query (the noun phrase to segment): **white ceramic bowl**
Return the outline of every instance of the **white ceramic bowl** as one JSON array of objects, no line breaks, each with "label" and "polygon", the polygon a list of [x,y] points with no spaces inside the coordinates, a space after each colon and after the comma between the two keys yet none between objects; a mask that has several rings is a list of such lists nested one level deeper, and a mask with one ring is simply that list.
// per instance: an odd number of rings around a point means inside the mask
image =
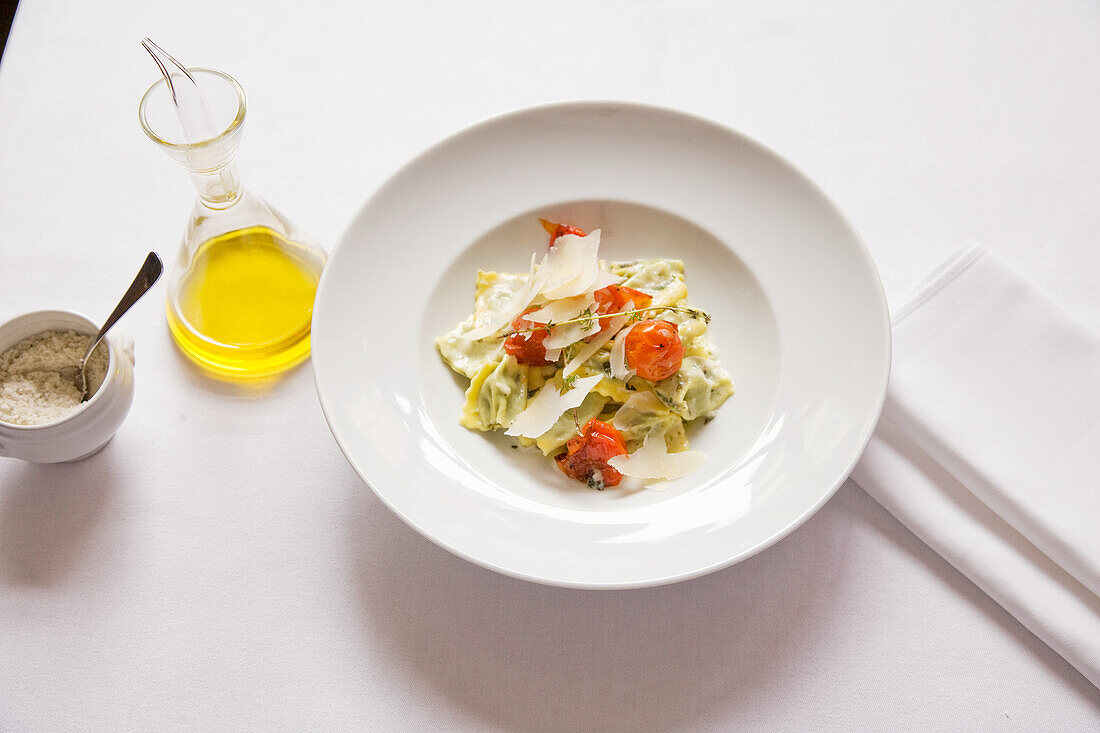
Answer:
[{"label": "white ceramic bowl", "polygon": [[[418,531],[462,557],[507,574],[549,584],[604,588],[652,585],[696,576],[740,560],[778,540],[812,515],[848,476],[872,432],[884,399],[891,358],[888,311],[874,264],[856,232],[817,187],[780,156],[729,128],[676,111],[632,104],[596,102],[552,105],[494,118],[448,138],[406,165],[364,205],[334,250],[320,282],[313,318],[313,366],[321,403],[336,440],[354,468],[389,507]],[[706,466],[662,491],[595,491],[567,478],[542,454],[513,448],[505,435],[470,432],[457,423],[467,381],[456,377],[441,360],[432,342],[471,311],[477,269],[526,272],[532,251],[546,249],[538,216],[602,231],[600,256],[610,260],[664,256],[684,260],[690,303],[712,313],[711,333],[737,389],[711,422],[694,431],[692,445],[708,454]]]},{"label": "white ceramic bowl", "polygon": [[[134,389],[132,355],[115,336],[109,334],[104,340],[108,348],[108,364],[106,376],[100,388],[81,408],[56,421],[32,426],[14,425],[0,420],[0,456],[12,457],[35,463],[55,463],[81,460],[97,452],[108,443],[124,420],[132,404]],[[72,311],[49,310],[28,313],[0,325],[0,354],[23,339],[45,330],[68,329],[93,335],[98,331],[98,326],[86,316]]]}]

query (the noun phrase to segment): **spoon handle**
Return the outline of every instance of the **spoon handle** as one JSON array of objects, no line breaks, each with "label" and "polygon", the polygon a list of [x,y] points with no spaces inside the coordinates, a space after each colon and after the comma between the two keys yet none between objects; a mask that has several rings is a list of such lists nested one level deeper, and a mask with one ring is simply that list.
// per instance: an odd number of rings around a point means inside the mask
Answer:
[{"label": "spoon handle", "polygon": [[160,276],[163,270],[163,265],[158,255],[154,252],[150,252],[134,280],[113,311],[104,323],[82,359],[81,366],[82,371],[88,359],[101,340],[112,327],[152,286]]}]

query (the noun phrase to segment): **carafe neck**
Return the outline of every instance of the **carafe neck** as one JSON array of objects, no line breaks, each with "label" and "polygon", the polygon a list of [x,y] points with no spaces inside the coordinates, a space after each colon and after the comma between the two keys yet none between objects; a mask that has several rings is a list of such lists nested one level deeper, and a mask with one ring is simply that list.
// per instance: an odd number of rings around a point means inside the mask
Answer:
[{"label": "carafe neck", "polygon": [[240,199],[243,192],[240,176],[235,162],[230,162],[225,166],[211,170],[197,170],[193,168],[189,168],[190,177],[198,195],[199,200],[205,207],[216,210],[223,210],[232,206]]}]

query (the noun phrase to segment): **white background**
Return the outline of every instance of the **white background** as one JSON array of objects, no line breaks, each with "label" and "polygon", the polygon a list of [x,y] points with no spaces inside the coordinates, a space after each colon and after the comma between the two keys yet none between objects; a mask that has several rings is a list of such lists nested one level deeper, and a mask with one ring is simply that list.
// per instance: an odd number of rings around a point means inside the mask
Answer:
[{"label": "white background", "polygon": [[[850,483],[799,531],[753,559],[701,579],[646,591],[590,592],[547,588],[501,577],[448,555],[408,529],[377,501],[343,460],[321,416],[308,364],[272,387],[248,391],[210,381],[192,368],[171,343],[158,294],[141,303],[119,326],[137,340],[137,395],[129,418],[107,450],[79,465],[39,467],[0,458],[0,730],[629,730],[830,729],[1083,730],[1100,728],[1100,692]],[[71,2],[22,0],[0,70],[0,319],[55,306],[104,317],[150,248],[173,257],[193,198],[187,176],[141,134],[135,107],[157,71],[138,43],[147,34],[186,63],[232,72],[249,93],[249,118],[239,162],[245,182],[330,247],[362,201],[392,172],[429,143],[487,116],[542,102],[597,98],[636,100],[681,108],[733,126],[779,151],[825,188],[866,239],[893,303],[969,238],[981,240],[1091,327],[1100,331],[1100,6],[1093,2],[422,2]]]}]

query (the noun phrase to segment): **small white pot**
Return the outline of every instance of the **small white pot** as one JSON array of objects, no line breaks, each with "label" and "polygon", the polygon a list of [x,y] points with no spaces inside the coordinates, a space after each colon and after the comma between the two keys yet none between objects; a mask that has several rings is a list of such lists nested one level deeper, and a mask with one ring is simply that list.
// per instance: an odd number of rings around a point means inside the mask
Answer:
[{"label": "small white pot", "polygon": [[[0,456],[12,457],[35,463],[53,463],[75,461],[91,456],[108,443],[124,420],[131,406],[134,392],[133,369],[133,353],[114,337],[109,334],[104,340],[108,348],[108,361],[106,377],[97,392],[80,408],[61,419],[37,425],[23,426],[0,421]],[[27,313],[0,325],[0,354],[24,338],[46,330],[69,329],[94,336],[99,326],[82,314],[62,309]]]}]

